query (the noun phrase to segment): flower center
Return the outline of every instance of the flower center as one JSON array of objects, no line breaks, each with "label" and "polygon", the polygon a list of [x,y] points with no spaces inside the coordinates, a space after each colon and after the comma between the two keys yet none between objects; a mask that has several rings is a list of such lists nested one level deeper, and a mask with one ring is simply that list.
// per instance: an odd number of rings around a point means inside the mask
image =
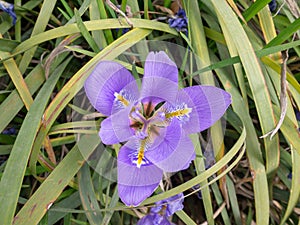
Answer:
[{"label": "flower center", "polygon": [[130,127],[134,130],[135,134],[135,136],[142,140],[150,136],[151,127],[153,124],[153,120],[151,119],[153,115],[153,111],[151,109],[151,101],[149,104],[145,105],[141,103],[136,104],[138,105],[133,106],[129,115],[130,123]]},{"label": "flower center", "polygon": [[189,120],[189,118],[192,108],[189,108],[186,103],[179,104],[175,106],[166,106],[164,101],[154,104],[150,101],[138,102],[131,106],[130,105],[134,102],[130,100],[130,95],[125,91],[123,90],[118,93],[114,93],[116,106],[122,108],[130,106],[131,108],[129,115],[130,127],[133,129],[135,136],[138,140],[138,144],[136,147],[137,151],[133,155],[132,161],[139,169],[142,165],[147,163],[147,159],[145,157],[145,153],[154,141],[160,134],[162,129],[166,128],[169,125],[173,118],[176,118],[183,123]]},{"label": "flower center", "polygon": [[146,162],[145,157],[145,151],[147,151],[147,147],[151,145],[152,142],[159,133],[159,127],[156,127],[158,123],[166,120],[165,116],[160,113],[156,112],[156,110],[152,102],[143,103],[139,102],[133,106],[129,114],[130,126],[134,131],[136,136],[139,140],[139,144],[137,154],[133,161],[137,166],[139,168]]}]

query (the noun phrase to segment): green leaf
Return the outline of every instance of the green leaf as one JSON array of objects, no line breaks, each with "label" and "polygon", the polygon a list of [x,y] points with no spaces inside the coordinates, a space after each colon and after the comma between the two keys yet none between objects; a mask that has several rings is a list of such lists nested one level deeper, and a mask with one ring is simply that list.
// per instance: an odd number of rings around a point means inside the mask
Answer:
[{"label": "green leaf", "polygon": [[271,0],[259,0],[255,1],[249,8],[247,8],[243,14],[244,19],[248,22],[251,19],[268,4]]},{"label": "green leaf", "polygon": [[75,16],[78,27],[82,35],[88,43],[91,48],[92,48],[95,53],[96,51],[96,53],[100,51],[100,50],[95,41],[90,34],[84,24],[77,10],[75,8]]},{"label": "green leaf", "polygon": [[37,224],[51,206],[59,196],[62,192],[65,187],[69,184],[71,180],[81,167],[84,162],[84,159],[88,157],[94,150],[100,142],[99,135],[87,135],[82,137],[79,141],[54,170],[49,176],[41,185],[22,208],[16,216],[14,221],[14,225],[20,225],[29,224],[33,225]]},{"label": "green leaf", "polygon": [[[219,160],[216,164],[207,170],[203,171],[202,173],[180,185],[167,191],[157,195],[151,197],[145,200],[142,204],[142,205],[151,204],[175,195],[179,193],[183,192],[189,189],[203,181],[207,179],[219,171],[226,165],[235,157],[233,156],[239,155],[235,161],[228,167],[229,169],[233,166],[237,164],[240,159],[243,155],[245,148],[242,147],[246,138],[246,130],[243,126],[242,131],[242,132],[239,138],[236,142],[234,146],[225,154],[223,158]],[[215,183],[215,180],[211,181]],[[224,173],[220,176],[225,175]],[[242,149],[240,153],[238,152]]]},{"label": "green leaf", "polygon": [[16,209],[18,198],[21,188],[23,179],[31,150],[43,115],[44,110],[51,95],[54,87],[61,74],[62,73],[56,73],[49,78],[46,82],[33,103],[30,108],[28,113],[25,118],[15,142],[13,147],[1,180],[0,185],[0,200],[2,203],[0,206],[0,218],[2,218],[3,224],[12,224],[14,214]]},{"label": "green leaf", "polygon": [[90,224],[93,225],[98,225],[102,223],[103,217],[100,211],[100,207],[98,203],[93,185],[91,178],[90,170],[89,165],[85,163],[80,170],[78,174],[79,186],[79,190],[80,196],[82,203],[83,209],[87,211],[86,215]]},{"label": "green leaf", "polygon": [[294,209],[296,205],[299,201],[300,193],[300,153],[299,155],[300,149],[296,150],[293,145],[291,145],[292,157],[292,167],[293,165],[292,172],[292,185],[290,190],[290,194],[287,208],[286,209],[284,216],[281,221],[281,225],[285,224],[285,222]]}]

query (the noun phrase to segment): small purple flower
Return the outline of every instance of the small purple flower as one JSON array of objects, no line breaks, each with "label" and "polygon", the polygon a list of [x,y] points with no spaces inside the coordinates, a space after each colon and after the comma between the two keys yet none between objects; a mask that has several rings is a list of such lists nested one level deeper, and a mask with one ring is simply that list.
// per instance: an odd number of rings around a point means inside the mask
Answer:
[{"label": "small purple flower", "polygon": [[16,15],[14,11],[14,5],[1,0],[0,1],[0,9],[9,14],[10,16],[13,20],[13,24],[15,25],[17,19]]},{"label": "small purple flower", "polygon": [[273,12],[276,10],[277,6],[276,0],[272,0],[272,1],[268,3],[270,11]]},{"label": "small purple flower", "polygon": [[177,13],[173,17],[168,20],[169,26],[176,29],[179,32],[183,32],[187,33],[188,20],[185,11],[183,9],[179,9]]},{"label": "small purple flower", "polygon": [[15,135],[17,133],[16,129],[12,127],[13,128],[8,128],[4,130],[3,130],[2,134],[11,135]]},{"label": "small purple flower", "polygon": [[118,154],[117,164],[118,170],[118,189],[120,198],[126,205],[137,206],[154,192],[163,176],[163,172],[176,172],[187,168],[195,156],[193,144],[189,138],[189,134],[200,132],[212,126],[225,112],[231,102],[231,95],[218,88],[210,86],[193,86],[178,90],[178,70],[174,62],[168,57],[166,53],[161,51],[157,53],[150,52],[145,62],[143,79],[140,91],[134,78],[128,70],[118,63],[110,61],[101,61],[87,79],[84,86],[88,98],[96,110],[109,117],[102,121],[99,135],[103,143],[107,145],[126,142],[121,148]]},{"label": "small purple flower", "polygon": [[183,194],[181,193],[166,199],[156,202],[156,206],[152,208],[151,207],[150,213],[142,218],[138,221],[137,225],[173,225],[173,223],[169,221],[168,217],[172,216],[175,212],[183,209]]}]

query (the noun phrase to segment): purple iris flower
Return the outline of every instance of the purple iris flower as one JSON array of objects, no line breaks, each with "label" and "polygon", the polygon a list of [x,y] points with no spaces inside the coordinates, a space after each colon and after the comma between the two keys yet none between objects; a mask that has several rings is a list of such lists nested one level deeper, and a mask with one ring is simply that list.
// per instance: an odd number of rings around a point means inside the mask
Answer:
[{"label": "purple iris flower", "polygon": [[150,52],[145,60],[144,73],[140,89],[134,78],[126,68],[116,62],[108,61],[101,61],[87,79],[84,86],[88,98],[96,110],[109,117],[102,121],[99,135],[103,143],[107,145],[119,143],[125,143],[119,151],[117,160],[118,174],[118,189],[120,198],[126,205],[137,206],[154,192],[163,176],[163,172],[176,172],[187,168],[195,156],[194,147],[189,137],[190,134],[202,131],[213,125],[225,112],[231,101],[231,95],[218,88],[211,86],[194,86],[181,89],[178,88],[178,70],[176,65],[164,51],[156,53]]},{"label": "purple iris flower", "polygon": [[15,25],[17,18],[17,17],[14,11],[14,5],[1,0],[0,1],[0,9],[9,14],[10,16],[13,20],[13,24]]},{"label": "purple iris flower", "polygon": [[169,221],[168,217],[169,217],[175,213],[175,212],[183,209],[183,194],[181,193],[166,199],[156,202],[156,206],[151,208],[149,214],[145,216],[138,221],[137,225],[173,225],[173,223]]},{"label": "purple iris flower", "polygon": [[183,9],[179,9],[177,13],[173,17],[168,20],[169,26],[176,29],[179,32],[183,32],[187,33],[188,20],[185,11]]}]

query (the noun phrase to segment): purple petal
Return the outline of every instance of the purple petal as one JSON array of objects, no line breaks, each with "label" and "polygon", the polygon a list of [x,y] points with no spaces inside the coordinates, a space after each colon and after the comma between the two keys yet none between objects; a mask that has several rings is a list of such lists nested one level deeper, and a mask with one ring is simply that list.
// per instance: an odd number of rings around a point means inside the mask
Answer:
[{"label": "purple petal", "polygon": [[169,202],[169,204],[167,206],[166,212],[166,216],[168,217],[172,215],[177,211],[181,210],[185,207],[183,205],[184,197],[183,193],[180,193],[176,195],[171,197],[168,200],[167,198],[167,202]]},{"label": "purple petal", "polygon": [[129,113],[131,107],[128,107],[116,113],[105,119],[101,122],[101,126],[100,128],[99,135],[103,143],[107,145],[115,144],[121,142],[127,141],[128,140],[134,135],[134,131],[130,128]]},{"label": "purple petal", "polygon": [[175,224],[170,221],[169,221],[167,217],[163,217],[163,218],[159,225],[177,225]]},{"label": "purple petal", "polygon": [[164,51],[161,51],[156,53],[154,52],[150,52],[147,57],[145,63],[144,74],[144,78],[147,77],[160,77],[168,79],[176,83],[178,83],[178,70],[176,65],[169,57]]},{"label": "purple petal", "polygon": [[144,69],[144,77],[143,77],[141,94],[140,98],[142,99],[148,97],[160,98],[160,99],[168,101],[173,101],[178,90],[178,70],[176,64],[169,58],[165,52],[162,51],[157,53],[151,52],[147,56]]},{"label": "purple petal", "polygon": [[189,166],[189,164],[194,157],[195,153],[194,152],[194,147],[190,139],[185,135],[180,126],[179,121],[174,119],[168,127],[164,129],[165,133],[161,132],[161,136],[155,140],[153,144],[148,151],[145,152],[145,157],[154,164],[160,168],[165,172],[174,172],[185,169]]},{"label": "purple petal", "polygon": [[153,193],[158,186],[159,182],[157,184],[140,186],[136,186],[124,185],[118,183],[118,188],[119,196],[123,203],[128,206],[137,206],[141,203]]},{"label": "purple petal", "polygon": [[224,115],[225,112],[231,103],[231,98],[230,94],[223,90],[212,86],[194,86],[185,88],[179,91],[176,101],[175,105],[185,104],[192,109],[188,119],[182,122],[182,127],[185,132],[189,134],[199,132],[205,130],[211,126]]},{"label": "purple petal", "polygon": [[163,171],[151,163],[148,163],[138,168],[135,163],[132,162],[132,155],[138,150],[128,148],[127,146],[123,146],[120,150],[118,156],[118,187],[119,195],[121,199],[126,205],[131,206],[137,206],[154,192],[162,178]]},{"label": "purple petal", "polygon": [[138,221],[136,225],[156,225],[158,224],[153,221],[155,221],[157,216],[160,216],[156,214],[149,214],[145,216]]},{"label": "purple petal", "polygon": [[13,20],[13,25],[15,25],[17,18],[14,8],[14,5],[10,3],[4,1],[0,1],[0,9],[9,14],[10,16]]},{"label": "purple petal", "polygon": [[94,108],[101,113],[108,116],[112,114],[113,107],[115,99],[115,93],[125,92],[127,98],[133,99],[137,99],[139,95],[137,86],[134,78],[131,74],[126,68],[119,64],[115,62],[109,61],[101,61],[95,68],[90,75],[86,80],[84,85],[87,96]]},{"label": "purple petal", "polygon": [[141,219],[138,221],[137,225],[175,225],[175,224],[168,220],[169,219],[165,216],[163,216],[158,213],[158,214],[151,213],[145,216]]}]

